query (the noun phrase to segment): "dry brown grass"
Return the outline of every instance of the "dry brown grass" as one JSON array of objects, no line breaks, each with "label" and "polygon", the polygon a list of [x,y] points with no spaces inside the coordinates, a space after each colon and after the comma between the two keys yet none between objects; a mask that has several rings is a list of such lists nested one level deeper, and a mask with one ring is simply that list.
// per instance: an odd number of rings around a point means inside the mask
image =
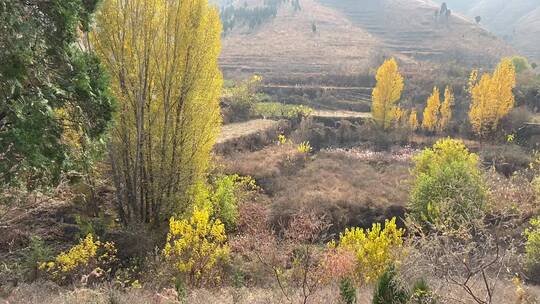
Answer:
[{"label": "dry brown grass", "polygon": [[238,153],[228,156],[224,160],[227,172],[250,176],[259,181],[273,177],[277,178],[283,173],[281,173],[284,163],[295,154],[295,148],[292,144],[282,145],[275,145],[275,144],[258,151],[252,152],[246,152]]},{"label": "dry brown grass", "polygon": [[218,144],[226,142],[241,137],[250,135],[254,133],[263,132],[266,130],[276,127],[278,123],[277,121],[264,119],[257,119],[245,122],[235,123],[224,125],[222,128],[220,136],[217,141]]},{"label": "dry brown grass", "polygon": [[[433,14],[437,7],[428,1],[378,0],[366,0],[361,2],[353,0],[303,0],[301,4],[303,10],[295,12],[290,6],[285,6],[278,13],[276,18],[253,30],[241,28],[235,30],[224,38],[220,63],[226,73],[257,73],[269,78],[286,75],[318,75],[326,73],[346,74],[357,73],[372,64],[371,54],[385,52],[398,58],[407,65],[415,68],[420,60],[456,59],[477,62],[510,55],[514,53],[510,47],[473,23],[456,16],[452,17],[448,25],[435,22]],[[235,1],[240,6],[245,2],[251,5],[261,1]],[[312,23],[316,24],[318,32],[312,33]]]},{"label": "dry brown grass", "polygon": [[232,154],[239,151],[255,151],[261,149],[266,146],[276,142],[279,134],[287,134],[291,127],[291,123],[286,120],[282,120],[278,121],[262,119],[258,119],[245,122],[228,124],[223,126],[222,131],[213,150],[218,154]]},{"label": "dry brown grass", "polygon": [[[261,73],[265,76],[272,74],[276,76],[283,76],[281,72],[286,71],[291,75],[297,73],[302,75],[313,74],[318,74],[322,71],[346,70],[346,72],[357,71],[366,65],[370,50],[378,45],[376,39],[360,28],[356,27],[341,14],[312,0],[306,0],[302,2],[302,10],[296,13],[288,6],[280,11],[275,19],[255,30],[239,29],[224,38],[223,47],[220,63],[225,72],[235,70],[250,73]],[[317,24],[318,32],[314,34],[311,28],[313,21]],[[243,1],[238,3],[243,6]]]},{"label": "dry brown grass", "polygon": [[[119,304],[178,304],[182,303],[197,304],[270,304],[287,303],[278,288],[237,288],[227,287],[216,289],[206,289],[190,290],[185,301],[176,300],[171,297],[158,296],[159,292],[142,289],[133,289],[122,291],[106,286],[94,288],[64,289],[48,284],[36,283],[29,285],[21,285],[8,297],[0,301],[6,304],[36,304],[40,303],[55,304],[108,304],[112,303]],[[475,304],[466,293],[457,287],[435,278],[428,281],[433,290],[441,297],[438,303],[443,304]],[[515,286],[508,280],[497,281],[493,303],[502,304],[517,304],[517,300]],[[330,285],[321,289],[307,302],[310,304],[336,304],[340,303],[338,286]],[[357,293],[357,304],[370,304],[372,297],[372,286],[360,288]],[[540,295],[539,287],[532,286],[525,286],[527,292],[536,296]],[[293,303],[301,303],[300,291],[293,298]]]},{"label": "dry brown grass", "polygon": [[[253,153],[239,153],[225,160],[227,173],[235,173],[252,176],[271,198],[274,221],[286,219],[297,210],[308,208],[323,212],[329,216],[333,224],[332,231],[336,232],[348,226],[358,226],[365,227],[389,217],[403,215],[408,196],[408,186],[410,162],[406,160],[397,160],[391,157],[379,157],[359,159],[356,152],[343,150],[325,150],[307,159],[298,158],[294,146],[290,145],[280,146],[275,145]],[[391,156],[392,152],[384,152]]]}]

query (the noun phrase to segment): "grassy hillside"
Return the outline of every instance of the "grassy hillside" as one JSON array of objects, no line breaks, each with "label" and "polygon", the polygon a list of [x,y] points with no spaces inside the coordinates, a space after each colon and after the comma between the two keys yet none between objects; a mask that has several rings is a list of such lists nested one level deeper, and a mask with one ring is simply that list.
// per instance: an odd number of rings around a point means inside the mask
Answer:
[{"label": "grassy hillside", "polygon": [[540,2],[533,0],[514,0],[510,1],[500,0],[437,0],[438,3],[446,2],[450,8],[472,18],[479,15],[482,19],[481,24],[494,33],[498,34],[524,54],[528,56],[536,59],[540,58]]},{"label": "grassy hillside", "polygon": [[[456,59],[469,64],[490,63],[502,56],[514,53],[509,47],[488,32],[462,17],[452,16],[447,20],[437,19],[434,14],[438,6],[429,1],[411,0],[369,0],[360,2],[352,0],[301,0],[301,10],[295,9],[290,5],[281,5],[276,16],[255,27],[237,26],[225,36],[221,60],[222,66],[226,72],[260,73],[264,75],[280,75],[284,73],[306,75],[325,73],[344,74],[361,70],[376,63],[377,58],[390,55],[398,57],[405,65],[421,62],[436,62]],[[256,7],[262,5],[262,1],[247,1],[249,7]],[[243,1],[236,3],[238,7],[244,6]]]},{"label": "grassy hillside", "polygon": [[[276,17],[261,26],[251,30],[247,27],[236,28],[224,38],[221,64],[225,71],[235,70],[247,73],[278,74],[285,71],[290,74],[300,74],[304,75],[315,74],[331,70],[338,70],[344,66],[359,67],[366,65],[370,50],[380,47],[378,40],[361,28],[355,26],[340,13],[317,3],[312,0],[303,0],[301,11],[295,11],[291,7],[285,6],[281,7]],[[313,33],[312,24],[316,24],[317,32]]]}]

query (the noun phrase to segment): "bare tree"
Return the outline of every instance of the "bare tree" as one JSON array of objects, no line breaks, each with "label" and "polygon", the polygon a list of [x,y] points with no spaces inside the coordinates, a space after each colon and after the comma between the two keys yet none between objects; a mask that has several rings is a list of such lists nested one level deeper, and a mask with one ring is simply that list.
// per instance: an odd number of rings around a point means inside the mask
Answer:
[{"label": "bare tree", "polygon": [[299,290],[301,294],[301,303],[306,304],[320,286],[321,252],[316,243],[325,238],[327,230],[330,226],[326,218],[314,212],[301,210],[294,215],[288,222],[282,224],[282,236],[278,237],[267,224],[259,224],[265,222],[264,210],[251,210],[250,214],[256,217],[255,223],[240,223],[240,230],[244,230],[239,238],[233,241],[233,249],[252,256],[272,275],[285,299],[289,304],[294,302],[294,291]]},{"label": "bare tree", "polygon": [[438,231],[425,234],[411,227],[410,231],[416,235],[411,240],[415,252],[411,256],[408,267],[404,267],[409,273],[409,277],[428,274],[433,277],[442,279],[447,284],[443,289],[454,286],[464,291],[469,297],[469,302],[457,299],[452,294],[445,291],[441,296],[450,300],[466,303],[490,304],[495,303],[495,295],[497,291],[497,284],[508,277],[512,269],[518,270],[514,239],[498,235],[498,231],[503,231],[508,228],[503,221],[495,220],[495,224],[486,225],[482,222],[478,222],[468,228],[449,231]]}]

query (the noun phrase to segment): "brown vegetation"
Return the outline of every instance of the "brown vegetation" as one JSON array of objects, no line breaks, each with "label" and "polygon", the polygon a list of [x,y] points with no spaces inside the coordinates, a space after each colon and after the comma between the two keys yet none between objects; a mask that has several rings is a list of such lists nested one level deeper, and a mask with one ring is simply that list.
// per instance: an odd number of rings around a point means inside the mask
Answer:
[{"label": "brown vegetation", "polygon": [[368,227],[373,223],[392,216],[402,216],[408,193],[409,163],[410,152],[402,151],[379,153],[361,149],[343,150],[324,150],[306,161],[299,161],[294,158],[293,147],[271,146],[260,151],[235,155],[226,160],[226,171],[252,176],[271,198],[274,221],[289,217],[295,212],[305,208],[319,211],[327,214],[333,223],[332,231],[336,232],[350,226]]}]

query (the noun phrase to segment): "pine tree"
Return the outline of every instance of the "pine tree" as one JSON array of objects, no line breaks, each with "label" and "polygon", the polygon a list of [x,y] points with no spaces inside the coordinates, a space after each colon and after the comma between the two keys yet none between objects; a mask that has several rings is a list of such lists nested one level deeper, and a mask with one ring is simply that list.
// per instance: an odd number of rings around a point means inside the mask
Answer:
[{"label": "pine tree", "polygon": [[378,126],[384,129],[388,129],[394,120],[395,108],[395,104],[401,97],[401,93],[404,86],[403,79],[398,70],[398,65],[395,59],[393,58],[384,62],[378,70],[376,76],[377,83],[372,94],[372,117]]},{"label": "pine tree", "polygon": [[124,223],[134,222],[151,223],[158,225],[173,214],[180,214],[186,210],[194,193],[204,182],[210,159],[210,153],[219,132],[221,120],[219,102],[222,85],[222,76],[218,66],[221,26],[218,10],[210,7],[207,0],[182,1],[178,0],[105,0],[97,17],[98,26],[92,37],[95,50],[100,54],[112,76],[114,94],[119,103],[119,112],[111,143],[110,156],[117,195],[119,213]]},{"label": "pine tree", "polygon": [[446,130],[452,118],[452,107],[454,104],[454,96],[449,86],[445,87],[444,100],[440,108],[440,118],[438,126],[439,131],[443,131]]},{"label": "pine tree", "polygon": [[505,58],[498,65],[492,76],[487,73],[482,76],[478,82],[478,71],[472,71],[469,83],[469,91],[471,98],[471,106],[469,112],[469,117],[473,130],[477,135],[482,137],[494,132],[497,128],[500,120],[508,114],[513,109],[515,101],[513,91],[516,85],[516,74],[514,66],[510,58]]},{"label": "pine tree", "polygon": [[437,130],[439,118],[440,108],[441,104],[440,103],[440,92],[438,88],[434,87],[432,94],[428,99],[426,107],[423,114],[423,119],[422,126],[424,130],[432,132]]}]

